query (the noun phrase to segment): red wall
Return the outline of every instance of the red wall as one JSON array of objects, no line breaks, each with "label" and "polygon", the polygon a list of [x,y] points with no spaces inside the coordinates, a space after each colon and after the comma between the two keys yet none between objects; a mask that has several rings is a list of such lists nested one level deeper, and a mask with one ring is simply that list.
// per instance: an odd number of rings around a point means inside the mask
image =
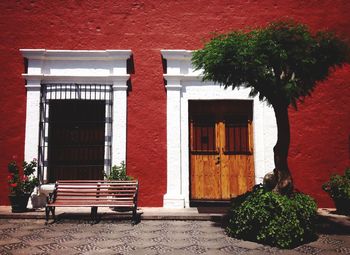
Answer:
[{"label": "red wall", "polygon": [[[293,0],[275,1],[271,0],[221,1],[110,1],[81,0],[69,1],[24,1],[2,0],[0,4],[0,74],[1,80],[0,91],[0,204],[8,204],[6,184],[7,164],[14,154],[23,159],[26,98],[24,84],[21,74],[24,70],[23,60],[19,52],[20,48],[70,49],[132,49],[134,58],[135,72],[131,77],[132,89],[128,97],[127,160],[129,174],[140,179],[140,206],[162,206],[163,195],[166,191],[166,93],[163,82],[160,49],[197,49],[203,45],[202,40],[210,37],[210,32],[226,32],[230,30],[265,25],[272,20],[289,17],[307,24],[312,30],[323,29],[331,29],[344,38],[350,39],[350,0],[319,0],[299,1]],[[292,142],[289,161],[297,188],[315,197],[321,206],[329,206],[333,205],[319,186],[334,172],[340,172],[349,165],[350,97],[350,67],[346,66],[332,75],[329,80],[319,85],[311,97],[300,107],[298,112],[291,111]]]}]

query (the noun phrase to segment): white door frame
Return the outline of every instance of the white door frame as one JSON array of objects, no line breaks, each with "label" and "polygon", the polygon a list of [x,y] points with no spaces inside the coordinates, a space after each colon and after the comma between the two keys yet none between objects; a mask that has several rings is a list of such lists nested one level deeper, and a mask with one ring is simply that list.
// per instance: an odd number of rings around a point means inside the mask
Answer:
[{"label": "white door frame", "polygon": [[253,101],[253,128],[254,150],[255,182],[261,183],[265,174],[274,168],[273,155],[273,147],[277,138],[277,130],[275,118],[272,107],[267,106],[265,102],[260,102],[257,97],[253,98],[249,97],[249,89],[225,89],[218,84],[211,82],[203,82],[202,79],[201,71],[194,71],[191,63],[192,51],[184,50],[161,50],[162,55],[167,63],[167,71],[164,77],[167,81],[166,85],[167,95],[167,192],[164,196],[163,202],[163,206],[169,208],[180,208],[189,207],[190,203],[190,195],[189,136],[189,119],[188,104],[189,100],[249,100]]}]

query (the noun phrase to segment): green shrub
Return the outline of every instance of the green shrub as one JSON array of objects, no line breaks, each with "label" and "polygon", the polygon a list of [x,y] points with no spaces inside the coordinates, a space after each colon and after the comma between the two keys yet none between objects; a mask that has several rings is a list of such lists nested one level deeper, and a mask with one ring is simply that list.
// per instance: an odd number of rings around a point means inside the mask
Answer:
[{"label": "green shrub", "polygon": [[317,206],[314,200],[309,196],[299,193],[294,193],[290,198],[286,196],[271,192],[266,191],[261,185],[256,185],[253,190],[233,199],[231,207],[227,232],[231,237],[253,241],[281,248],[292,248],[308,241],[312,240],[316,237],[315,228],[315,223]]},{"label": "green shrub", "polygon": [[134,178],[132,177],[127,175],[126,172],[126,166],[124,161],[123,160],[119,166],[113,165],[115,166],[113,166],[109,175],[105,174],[106,178],[109,180],[131,180]]},{"label": "green shrub", "polygon": [[338,212],[344,214],[350,215],[350,168],[346,168],[344,176],[339,175],[335,174],[330,177],[330,181],[327,182],[322,185],[323,190],[327,192],[334,201]]}]

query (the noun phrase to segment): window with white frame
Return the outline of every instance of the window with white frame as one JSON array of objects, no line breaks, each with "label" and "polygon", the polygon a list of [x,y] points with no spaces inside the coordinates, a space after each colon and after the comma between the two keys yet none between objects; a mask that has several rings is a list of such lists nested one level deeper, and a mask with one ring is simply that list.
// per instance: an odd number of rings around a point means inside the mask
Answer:
[{"label": "window with white frame", "polygon": [[23,75],[26,80],[27,98],[26,132],[25,143],[25,159],[38,158],[38,175],[42,183],[52,182],[58,179],[96,179],[103,178],[103,173],[109,171],[111,165],[125,161],[126,153],[126,131],[127,81],[129,77],[126,70],[127,60],[131,55],[131,50],[101,50],[97,51],[81,50],[76,51],[66,50],[23,49],[22,54],[27,61],[27,72]]}]

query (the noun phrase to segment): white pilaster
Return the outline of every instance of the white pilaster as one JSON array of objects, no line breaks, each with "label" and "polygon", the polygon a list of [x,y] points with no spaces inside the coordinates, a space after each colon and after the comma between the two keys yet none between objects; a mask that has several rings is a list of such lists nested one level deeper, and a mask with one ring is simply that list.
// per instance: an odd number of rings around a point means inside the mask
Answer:
[{"label": "white pilaster", "polygon": [[167,192],[164,196],[163,206],[167,208],[184,208],[185,204],[184,196],[181,193],[181,147],[181,87],[180,80],[173,79],[175,80],[168,79],[168,83],[166,87],[167,91],[167,160]]},{"label": "white pilaster", "polygon": [[40,86],[41,88],[40,80],[36,79],[32,80],[27,80],[27,84],[26,87],[27,91],[26,114],[25,140],[25,146],[24,159],[28,162],[38,157],[39,130],[40,102]]},{"label": "white pilaster", "polygon": [[112,136],[112,165],[119,165],[122,161],[126,162],[126,139],[127,117],[127,91],[126,80],[124,81],[115,81],[113,84],[113,113]]}]

